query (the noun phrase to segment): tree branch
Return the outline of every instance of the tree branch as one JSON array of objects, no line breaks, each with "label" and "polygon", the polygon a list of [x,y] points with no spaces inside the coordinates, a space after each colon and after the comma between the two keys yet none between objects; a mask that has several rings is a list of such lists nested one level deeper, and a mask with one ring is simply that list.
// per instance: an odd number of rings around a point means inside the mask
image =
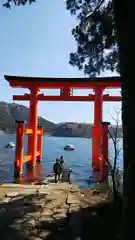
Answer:
[{"label": "tree branch", "polygon": [[111,114],[110,114],[115,123],[116,123],[115,131],[113,135],[111,131],[109,131],[109,134],[113,142],[114,150],[114,160],[113,165],[112,167],[109,161],[109,158],[107,161],[111,171],[112,180],[113,186],[113,190],[114,200],[116,199],[118,195],[118,191],[120,183],[120,180],[117,172],[116,171],[117,169],[116,168],[118,157],[122,148],[118,149],[118,136],[119,120],[119,114],[121,111],[122,110],[117,111],[117,115],[115,119]]},{"label": "tree branch", "polygon": [[85,20],[83,28],[84,29],[87,27],[88,23],[88,22],[90,19],[102,5],[103,4],[105,0],[101,0],[99,3],[92,12],[88,13],[86,17],[85,16]]},{"label": "tree branch", "polygon": [[96,13],[96,12],[102,5],[105,1],[106,0],[101,0],[97,6],[95,7],[94,11],[88,14],[85,19],[86,21]]}]

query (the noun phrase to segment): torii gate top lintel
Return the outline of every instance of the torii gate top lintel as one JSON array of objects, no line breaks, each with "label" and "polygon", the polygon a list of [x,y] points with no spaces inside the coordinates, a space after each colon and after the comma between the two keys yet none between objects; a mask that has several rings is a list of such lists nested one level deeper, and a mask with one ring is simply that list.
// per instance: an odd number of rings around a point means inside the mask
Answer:
[{"label": "torii gate top lintel", "polygon": [[101,88],[120,88],[120,78],[119,76],[113,77],[107,77],[87,78],[65,78],[59,77],[61,78],[45,77],[26,77],[18,76],[4,75],[5,79],[9,82],[10,86],[14,88],[28,88],[37,87],[41,89],[45,88],[50,89],[56,89],[60,88],[61,89],[65,87],[69,87],[73,89],[91,89],[100,87]]}]

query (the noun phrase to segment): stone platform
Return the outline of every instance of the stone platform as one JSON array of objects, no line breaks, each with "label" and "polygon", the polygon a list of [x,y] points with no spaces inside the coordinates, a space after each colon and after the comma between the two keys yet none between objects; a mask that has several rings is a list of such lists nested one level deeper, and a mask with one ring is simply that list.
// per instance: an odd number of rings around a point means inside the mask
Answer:
[{"label": "stone platform", "polygon": [[[40,184],[0,184],[0,227],[1,239],[5,240],[20,239],[36,240],[47,239],[71,239],[75,237],[79,236],[79,232],[81,228],[81,223],[85,213],[81,213],[82,209],[86,210],[85,215],[88,215],[87,209],[108,201],[108,191],[103,192],[99,190],[81,190],[76,186],[72,184],[64,183],[54,184],[52,178],[48,178],[44,183]],[[93,210],[90,214],[96,214]]]}]

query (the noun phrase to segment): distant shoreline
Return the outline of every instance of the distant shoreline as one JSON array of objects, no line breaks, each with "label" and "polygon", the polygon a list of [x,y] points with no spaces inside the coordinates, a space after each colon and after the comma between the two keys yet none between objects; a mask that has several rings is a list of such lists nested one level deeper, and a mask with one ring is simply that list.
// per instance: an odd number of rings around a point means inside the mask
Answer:
[{"label": "distant shoreline", "polygon": [[[92,137],[92,133],[93,123],[89,123],[71,122],[61,122],[57,124],[54,123],[42,117],[38,117],[38,125],[43,127],[45,136],[64,137],[74,137],[85,138],[89,139]],[[15,134],[16,130],[16,120],[22,120],[26,123],[26,127],[28,126],[29,118],[29,108],[25,106],[19,104],[2,102],[0,100],[0,133],[2,136],[3,132],[9,134]],[[122,127],[123,126],[119,126],[117,130],[117,137],[120,138],[123,136]],[[115,136],[117,126],[112,125],[109,129],[111,133],[111,135]]]},{"label": "distant shoreline", "polygon": [[[57,135],[58,136],[51,134],[45,134],[44,136],[48,135],[47,136],[55,137],[68,138],[81,138],[92,139],[92,135],[91,137],[83,136],[76,136],[68,135],[70,136],[60,135],[59,136]],[[123,139],[123,136],[117,138],[122,139]],[[112,138],[108,136],[109,140],[110,139]]]},{"label": "distant shoreline", "polygon": [[[44,136],[54,137],[63,138],[79,138],[92,139],[92,135],[91,137],[85,136],[76,136],[68,135],[70,136],[60,135],[54,135],[50,133],[44,133],[43,137]],[[4,134],[11,135],[13,135],[17,132],[12,133],[4,132],[5,131],[0,131],[0,136]],[[117,138],[122,139],[124,138],[121,136]],[[110,139],[112,138],[108,136],[109,140]]]}]

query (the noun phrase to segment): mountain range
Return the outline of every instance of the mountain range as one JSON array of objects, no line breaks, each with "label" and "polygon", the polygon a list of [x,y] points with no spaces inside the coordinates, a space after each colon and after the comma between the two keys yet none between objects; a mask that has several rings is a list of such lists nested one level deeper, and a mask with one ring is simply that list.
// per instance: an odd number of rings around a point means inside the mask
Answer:
[{"label": "mountain range", "polygon": [[[56,124],[43,118],[44,117],[38,117],[38,124],[43,126],[44,128],[44,133],[50,135],[60,137],[80,137],[91,138],[92,134],[92,128],[93,124],[84,123],[70,122],[65,122]],[[13,103],[0,102],[0,130],[6,133],[15,133],[15,127],[16,129],[15,121],[18,120],[24,120],[27,124],[28,122],[29,115],[29,111],[28,107],[19,104]],[[122,128],[123,127],[119,126],[118,130],[118,134],[117,137],[122,137]],[[114,136],[116,131],[116,126],[111,126],[110,131]]]}]

